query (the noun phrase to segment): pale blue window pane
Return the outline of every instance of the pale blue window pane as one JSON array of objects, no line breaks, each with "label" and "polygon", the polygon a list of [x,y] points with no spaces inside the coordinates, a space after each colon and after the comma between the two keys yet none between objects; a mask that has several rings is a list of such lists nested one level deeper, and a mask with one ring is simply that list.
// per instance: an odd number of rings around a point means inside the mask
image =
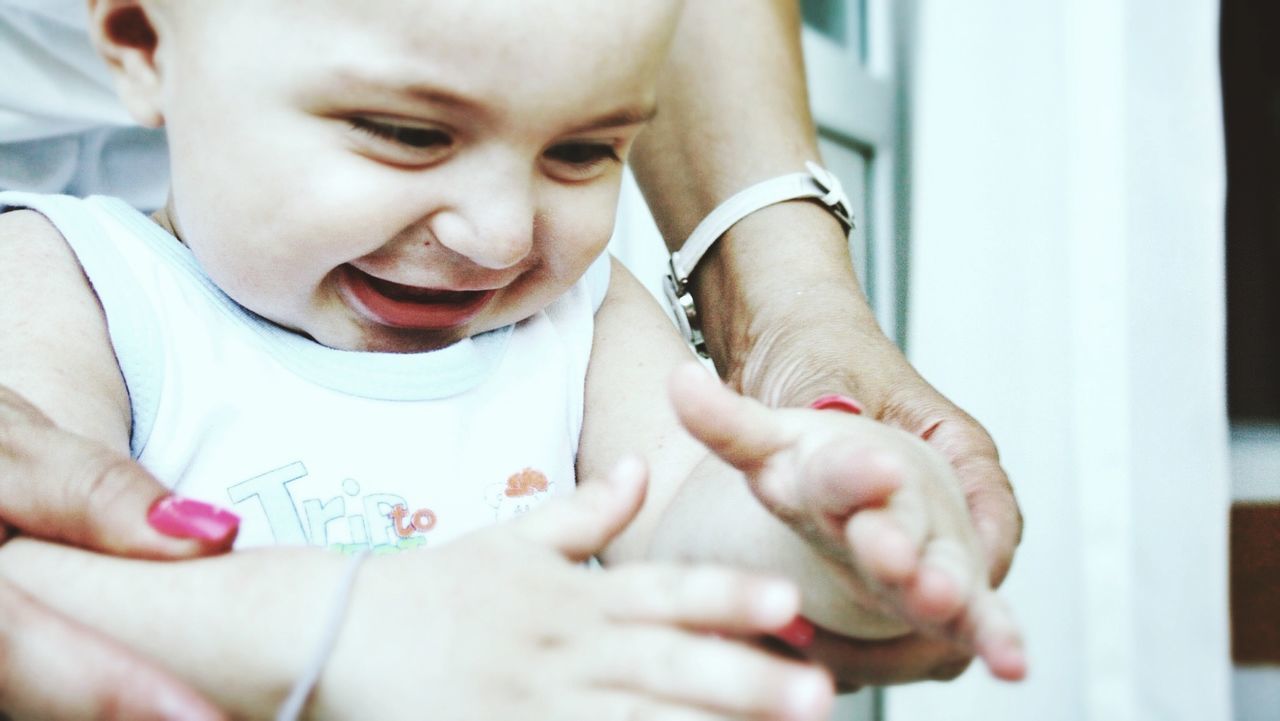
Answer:
[{"label": "pale blue window pane", "polygon": [[802,0],[801,6],[805,24],[842,46],[846,44],[849,24],[847,19],[846,0]]},{"label": "pale blue window pane", "polygon": [[862,150],[829,137],[819,137],[819,147],[823,164],[837,176],[850,199],[856,227],[850,235],[850,249],[860,281],[869,293],[876,282],[876,278],[868,276],[870,256],[875,250],[868,242],[868,232],[874,221],[869,217],[868,190],[869,160]]},{"label": "pale blue window pane", "polygon": [[867,0],[801,0],[802,13],[805,24],[841,47],[848,48],[861,63],[866,64],[867,52],[866,22],[867,12]]}]

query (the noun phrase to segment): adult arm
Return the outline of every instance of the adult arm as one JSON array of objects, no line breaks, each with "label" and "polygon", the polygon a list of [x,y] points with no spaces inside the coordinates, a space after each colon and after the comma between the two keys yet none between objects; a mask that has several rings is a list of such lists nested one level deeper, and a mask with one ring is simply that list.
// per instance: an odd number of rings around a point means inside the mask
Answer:
[{"label": "adult arm", "polygon": [[[837,391],[860,399],[869,416],[924,437],[953,464],[986,554],[992,583],[1003,581],[1022,531],[1021,515],[990,436],[977,422],[930,386],[879,328],[854,275],[846,239],[836,219],[815,203],[799,201],[780,204],[758,211],[734,226],[701,262],[691,281],[708,347],[723,378],[738,390],[773,405],[803,406],[820,395]],[[819,155],[805,91],[797,3],[791,0],[741,4],[726,0],[687,2],[659,92],[659,116],[639,140],[632,157],[636,175],[670,249],[677,249],[697,223],[723,200],[754,182],[795,171]],[[965,667],[965,654],[940,643],[920,638],[877,644],[853,643],[825,633],[815,645],[847,685],[952,677]]]},{"label": "adult arm", "polygon": [[[229,550],[236,529],[233,517],[200,504],[181,503],[137,464],[98,441],[60,429],[34,405],[9,388],[0,386],[0,543],[19,533],[133,557],[173,559],[189,558]],[[175,677],[104,636],[45,606],[0,574],[0,709],[18,718],[223,718],[220,712]],[[21,345],[6,346],[5,373],[22,373]],[[6,276],[4,284],[21,292],[25,283]],[[14,276],[27,274],[26,269],[10,267]]]}]

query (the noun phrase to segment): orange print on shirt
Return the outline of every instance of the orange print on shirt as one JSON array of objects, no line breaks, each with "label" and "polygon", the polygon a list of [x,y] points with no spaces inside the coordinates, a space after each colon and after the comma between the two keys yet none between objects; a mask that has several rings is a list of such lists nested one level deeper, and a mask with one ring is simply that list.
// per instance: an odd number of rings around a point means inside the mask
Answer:
[{"label": "orange print on shirt", "polygon": [[527,467],[507,478],[504,496],[512,498],[523,497],[546,491],[550,485],[546,476],[538,470]]}]

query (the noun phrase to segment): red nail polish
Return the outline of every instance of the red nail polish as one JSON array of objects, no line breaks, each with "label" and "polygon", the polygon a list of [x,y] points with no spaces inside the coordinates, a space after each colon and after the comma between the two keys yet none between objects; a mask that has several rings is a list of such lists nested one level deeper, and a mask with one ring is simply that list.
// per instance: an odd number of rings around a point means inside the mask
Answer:
[{"label": "red nail polish", "polygon": [[773,635],[795,648],[805,648],[812,644],[816,633],[814,625],[802,616],[797,616],[794,620]]},{"label": "red nail polish", "polygon": [[172,537],[197,540],[214,543],[222,543],[231,539],[237,532],[240,518],[230,511],[199,501],[172,495],[158,500],[151,508],[147,515],[148,524],[161,533]]},{"label": "red nail polish", "polygon": [[836,410],[859,415],[863,413],[863,407],[858,401],[848,396],[840,394],[826,394],[816,399],[809,404],[809,408],[820,410]]}]

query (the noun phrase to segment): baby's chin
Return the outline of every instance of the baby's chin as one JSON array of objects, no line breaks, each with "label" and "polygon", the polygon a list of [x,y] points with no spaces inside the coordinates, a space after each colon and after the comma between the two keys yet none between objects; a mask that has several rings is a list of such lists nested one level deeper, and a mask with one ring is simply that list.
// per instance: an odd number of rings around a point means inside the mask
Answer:
[{"label": "baby's chin", "polygon": [[353,323],[342,332],[316,332],[306,334],[314,341],[332,349],[356,352],[408,354],[430,352],[443,349],[481,331],[468,328],[454,328],[439,330],[405,329],[366,323]]}]

